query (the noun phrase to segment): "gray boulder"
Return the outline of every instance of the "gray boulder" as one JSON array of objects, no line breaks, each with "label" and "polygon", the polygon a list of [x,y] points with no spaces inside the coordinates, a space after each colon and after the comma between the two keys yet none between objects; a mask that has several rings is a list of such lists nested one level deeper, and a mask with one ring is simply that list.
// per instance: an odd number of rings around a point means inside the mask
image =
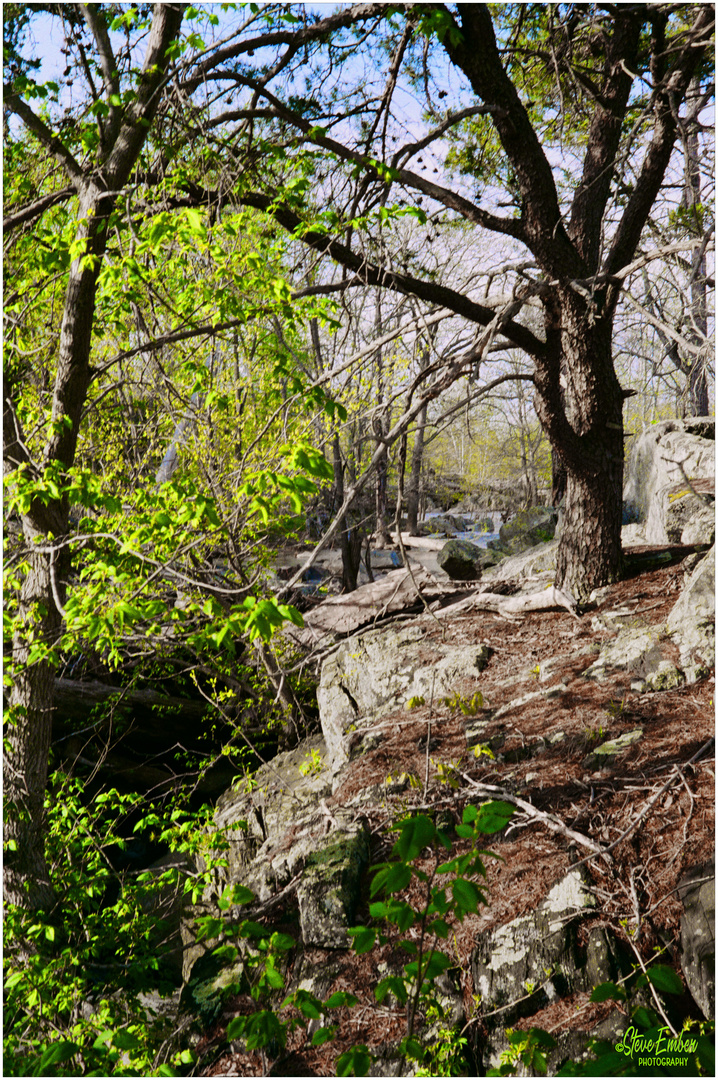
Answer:
[{"label": "gray boulder", "polygon": [[483,935],[479,940],[472,958],[474,985],[480,996],[489,1031],[484,1052],[484,1066],[498,1066],[501,1053],[508,1046],[504,1029],[524,1017],[529,1017],[552,1003],[577,991],[591,991],[595,985],[620,977],[628,967],[617,942],[609,930],[596,926],[589,931],[585,947],[579,945],[578,928],[582,919],[597,906],[581,870],[572,870],[553,887],[534,912],[520,917]]},{"label": "gray boulder", "polygon": [[[695,492],[689,490],[669,497],[669,504],[665,513],[665,527],[667,536],[670,542],[676,544],[712,544],[715,538],[715,512],[713,498]],[[697,482],[698,486],[705,488],[705,484]]]},{"label": "gray boulder", "polygon": [[474,530],[478,532],[494,532],[494,521],[492,516],[485,515],[487,516],[479,516],[475,521],[473,525]]},{"label": "gray boulder", "polygon": [[715,548],[713,547],[699,562],[691,574],[667,620],[667,629],[680,650],[682,667],[689,673],[713,666],[715,659]]},{"label": "gray boulder", "polygon": [[421,536],[432,535],[440,535],[445,534],[454,537],[457,533],[465,530],[463,519],[459,519],[450,514],[443,514],[434,516],[419,523],[419,533]]},{"label": "gray boulder", "polygon": [[352,925],[361,890],[362,877],[369,862],[369,835],[361,824],[343,833],[336,833],[328,843],[308,855],[297,894],[303,942],[305,946],[346,949],[352,944],[347,929]]},{"label": "gray boulder", "polygon": [[[624,490],[624,506],[630,519],[644,524],[646,542],[653,545],[679,542],[693,515],[704,511],[705,503],[695,493],[707,497],[714,493],[715,448],[715,418],[690,418],[685,420],[668,420],[654,425],[637,438],[630,458]],[[674,505],[685,500],[684,506]]]},{"label": "gray boulder", "polygon": [[482,549],[466,540],[449,540],[437,555],[438,566],[443,570],[454,580],[475,580],[481,576],[481,566],[478,561],[482,554]]},{"label": "gray boulder", "polygon": [[709,544],[713,544],[715,540],[715,508],[714,503],[701,503],[694,511],[683,527],[680,538],[680,543],[687,546]]},{"label": "gray boulder", "polygon": [[491,580],[523,579],[536,578],[548,580],[552,580],[556,565],[558,545],[558,540],[551,540],[531,548],[519,554],[502,558],[501,564],[496,569],[491,571]]}]

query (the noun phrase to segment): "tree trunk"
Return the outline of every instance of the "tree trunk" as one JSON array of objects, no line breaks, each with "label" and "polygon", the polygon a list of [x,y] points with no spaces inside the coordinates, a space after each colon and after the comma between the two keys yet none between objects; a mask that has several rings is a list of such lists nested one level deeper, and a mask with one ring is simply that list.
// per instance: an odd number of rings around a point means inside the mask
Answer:
[{"label": "tree trunk", "polygon": [[[407,529],[410,535],[414,536],[418,535],[418,525],[421,475],[423,460],[423,453],[428,403],[425,403],[417,417],[417,424],[412,452],[410,476],[406,492],[407,514]],[[419,361],[419,370],[423,371],[428,366],[430,355],[428,346],[422,351]]]},{"label": "tree trunk", "polygon": [[[4,750],[5,853],[4,860],[4,898],[6,902],[34,910],[49,910],[54,901],[44,850],[44,801],[52,727],[52,714],[55,665],[51,657],[32,663],[29,656],[34,642],[44,642],[51,647],[57,642],[61,625],[60,617],[52,598],[51,565],[47,556],[30,552],[27,557],[28,568],[21,586],[18,609],[18,628],[13,639],[13,683],[7,720]],[[33,634],[27,634],[27,626],[32,626]]]},{"label": "tree trunk", "polygon": [[[686,413],[693,416],[703,416],[709,414],[709,402],[707,368],[708,360],[707,292],[706,283],[707,267],[704,249],[700,246],[692,252],[691,297],[689,324],[687,336],[699,349],[703,347],[700,354],[686,359],[688,369]],[[685,165],[683,202],[686,209],[693,212],[695,218],[691,223],[696,236],[700,238],[703,232],[701,220],[701,197],[700,152],[698,129],[698,103],[701,97],[700,77],[694,76],[687,91],[686,100],[688,115],[684,140]]]},{"label": "tree trunk", "polygon": [[[536,410],[555,452],[566,468],[566,499],[557,559],[556,585],[581,601],[587,600],[593,589],[619,579],[622,571],[621,537],[624,447],[622,413],[625,398],[612,364],[612,327],[610,318],[596,318],[594,311],[568,289],[559,289],[547,310],[547,337],[550,352],[546,363],[536,364]],[[567,372],[567,387],[564,401],[558,376],[561,369]]]},{"label": "tree trunk", "polygon": [[622,523],[623,447],[622,432],[608,431],[591,454],[587,452],[583,463],[573,463],[567,467],[566,502],[557,559],[556,583],[559,588],[567,590],[578,600],[586,601],[593,589],[619,579],[622,565],[621,530]]},{"label": "tree trunk", "polygon": [[[61,633],[69,563],[68,530],[69,508],[66,495],[43,502],[36,498],[22,516],[27,549],[27,570],[18,596],[18,619],[13,641],[11,706],[13,721],[5,745],[5,784],[6,806],[4,833],[9,856],[4,863],[5,899],[33,910],[46,909],[53,899],[44,853],[44,791],[47,778],[56,661],[51,652],[38,660],[32,658],[33,646],[39,643],[55,646]],[[155,5],[139,91],[127,109],[111,144],[102,148],[102,157],[82,170],[66,148],[34,117],[49,152],[59,157],[80,197],[75,243],[80,250],[71,263],[61,325],[52,409],[53,426],[43,453],[44,465],[59,466],[60,475],[73,466],[85,400],[92,376],[90,358],[98,278],[106,249],[108,224],[119,191],[124,188],[146,140],[159,103],[169,44],[180,30],[184,5]],[[39,470],[30,458],[9,388],[4,404],[4,467],[9,473],[22,466],[34,480],[40,480]],[[25,120],[33,115],[17,94],[6,95],[6,104]],[[45,551],[36,549],[39,540]]]},{"label": "tree trunk", "polygon": [[427,412],[427,408],[425,404],[417,418],[417,426],[412,453],[410,475],[407,490],[407,529],[410,535],[414,536],[418,535],[418,526],[420,491],[420,484],[423,459],[424,436],[425,432]]},{"label": "tree trunk", "polygon": [[[357,580],[360,560],[362,537],[360,528],[349,529],[346,513],[341,519],[340,528],[340,547],[342,558],[342,593],[351,593],[357,588]],[[338,433],[334,432],[332,445],[333,449],[334,482],[335,492],[335,505],[341,507],[344,501],[343,465]]]},{"label": "tree trunk", "polygon": [[374,545],[377,550],[382,550],[393,541],[387,526],[388,509],[387,504],[387,488],[388,458],[386,446],[384,442],[386,433],[384,415],[378,419],[373,420],[377,446],[384,444],[384,448],[376,465],[375,502],[375,522]]}]

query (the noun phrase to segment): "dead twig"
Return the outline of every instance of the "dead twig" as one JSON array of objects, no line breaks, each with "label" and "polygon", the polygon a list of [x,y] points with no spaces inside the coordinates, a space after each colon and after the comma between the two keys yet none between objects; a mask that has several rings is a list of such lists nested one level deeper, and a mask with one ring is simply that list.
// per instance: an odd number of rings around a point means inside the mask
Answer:
[{"label": "dead twig", "polygon": [[656,1006],[665,1023],[670,1030],[674,1038],[678,1038],[678,1032],[669,1019],[664,1009],[656,990],[651,981],[648,977],[646,967],[639,951],[633,941],[630,935],[627,934],[626,937],[637,959],[642,971],[645,976],[652,996]]},{"label": "dead twig", "polygon": [[[634,820],[620,835],[617,839],[612,842],[605,848],[601,849],[601,854],[607,854],[631,835],[638,827],[658,800],[676,780],[682,777],[681,768],[686,768],[700,758],[714,745],[715,740],[712,736],[694,755],[691,759],[682,766],[674,765],[674,772],[656,793],[646,803]],[[587,855],[580,863],[574,864],[578,866],[584,864],[594,857],[594,855]]]}]

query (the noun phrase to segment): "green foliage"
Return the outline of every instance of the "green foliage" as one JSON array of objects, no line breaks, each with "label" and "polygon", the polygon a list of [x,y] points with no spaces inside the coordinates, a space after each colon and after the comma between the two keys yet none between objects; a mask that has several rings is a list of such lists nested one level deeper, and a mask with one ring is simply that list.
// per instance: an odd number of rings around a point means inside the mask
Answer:
[{"label": "green foliage", "polygon": [[[190,1052],[162,1047],[170,1033],[166,1020],[141,998],[150,989],[165,997],[174,990],[176,979],[169,957],[177,946],[176,929],[168,918],[168,897],[188,894],[197,899],[222,856],[223,839],[206,834],[206,818],[180,809],[147,808],[139,796],[110,790],[88,800],[79,781],[58,773],[51,777],[46,806],[48,825],[47,856],[53,878],[63,889],[53,911],[32,915],[10,905],[6,908],[4,962],[5,996],[4,1023],[4,1061],[6,1075],[90,1075],[107,1076],[181,1075],[194,1059]],[[203,869],[185,873],[175,868],[154,873],[116,869],[129,842],[133,820],[135,832],[151,832],[156,842],[186,857],[188,868],[201,853]]]},{"label": "green foliage", "polygon": [[305,754],[305,759],[299,767],[299,771],[303,776],[314,775],[319,775],[322,771],[323,767],[323,763],[320,751],[317,749],[313,749]]},{"label": "green foliage", "polygon": [[457,1076],[464,1075],[466,1070],[466,1053],[468,1043],[466,1037],[454,1028],[445,1026],[446,1017],[441,1007],[428,1005],[426,1018],[427,1022],[435,1031],[431,1041],[426,1044],[424,1055],[424,1065],[416,1069],[415,1076]]},{"label": "green foliage", "polygon": [[537,1028],[532,1028],[527,1032],[510,1029],[505,1030],[510,1045],[508,1050],[504,1051],[501,1058],[502,1064],[498,1069],[488,1070],[488,1075],[503,1076],[516,1076],[516,1069],[519,1064],[530,1070],[529,1075],[546,1075],[547,1067],[545,1051],[553,1048],[557,1045],[555,1039],[549,1033]]},{"label": "green foliage", "polygon": [[[622,1038],[612,1043],[606,1040],[590,1039],[588,1046],[591,1056],[579,1061],[569,1061],[558,1070],[557,1076],[708,1076],[715,1075],[714,1022],[689,1020],[678,1026],[678,1036],[674,1037],[665,1022],[652,1008],[639,1003],[630,1010],[630,1022]],[[502,1053],[500,1068],[489,1070],[491,1076],[516,1075],[516,1067],[520,1063],[534,1074],[546,1075],[547,1069],[545,1052],[558,1046],[554,1037],[542,1029],[532,1028],[528,1031],[506,1029],[509,1049]],[[660,994],[679,995],[684,993],[683,983],[674,970],[666,965],[652,964],[647,969],[631,979],[632,990],[646,989],[650,982]],[[597,1003],[614,1000],[618,1003],[624,1016],[630,997],[625,985],[607,982],[595,987],[591,995],[591,1002]]]},{"label": "green foliage", "polygon": [[[407,1033],[400,1044],[403,1057],[428,1067],[448,1059],[434,1056],[413,1034],[419,1007],[427,1014],[444,1016],[436,985],[436,978],[456,963],[437,943],[448,939],[453,924],[478,911],[480,905],[488,903],[484,893],[472,878],[486,876],[484,858],[497,856],[478,847],[483,835],[503,829],[515,810],[510,804],[491,802],[478,807],[467,806],[455,833],[469,845],[464,851],[444,861],[443,854],[452,850],[452,843],[446,833],[424,814],[418,814],[398,822],[392,828],[400,834],[393,846],[391,860],[375,869],[370,889],[371,896],[383,895],[384,899],[372,901],[369,914],[399,933],[397,944],[412,957],[400,974],[386,976],[376,985],[375,996],[380,1003],[390,995],[408,1009]],[[370,951],[376,943],[385,944],[392,935],[364,925],[350,930],[355,951],[361,954]],[[343,1065],[357,1075],[365,1075],[370,1063],[362,1054],[357,1060],[344,1059]],[[414,884],[422,898],[417,906],[403,895]],[[455,1067],[461,1064],[455,1051],[449,1057]]]},{"label": "green foliage", "polygon": [[[424,1008],[427,1018],[442,1023],[445,1014],[435,987],[436,978],[455,964],[436,944],[448,938],[452,923],[460,922],[487,900],[472,878],[485,875],[484,857],[499,857],[478,847],[482,836],[503,829],[514,810],[507,804],[491,802],[478,807],[466,807],[456,833],[469,847],[445,862],[442,857],[453,848],[448,836],[425,815],[418,814],[397,822],[393,828],[399,835],[392,848],[392,860],[376,867],[370,888],[371,897],[384,896],[370,904],[371,917],[388,926],[387,934],[371,926],[358,926],[349,931],[356,954],[368,953],[377,942],[385,944],[392,927],[399,934],[398,945],[411,956],[401,975],[384,977],[374,988],[378,1003],[391,995],[408,1006],[409,1020],[400,1053],[425,1067],[421,1075],[442,1075],[438,1068],[450,1066],[453,1074],[463,1068],[462,1039],[452,1032],[449,1050],[443,1037],[425,1049],[413,1033],[418,1005]],[[250,903],[254,895],[242,885],[227,888],[219,900],[220,916],[205,916],[196,920],[200,939],[218,939],[214,953],[231,964],[241,959],[243,985],[259,1008],[249,1014],[235,1017],[227,1028],[227,1040],[241,1040],[248,1051],[259,1050],[267,1060],[278,1057],[286,1046],[289,1032],[325,1017],[330,1010],[357,1006],[358,998],[345,992],[335,992],[325,1001],[300,988],[277,1003],[277,994],[284,987],[283,958],[296,945],[290,935],[274,933],[249,919],[226,917],[239,905]],[[364,1044],[352,1047],[337,1058],[337,1075],[366,1075],[373,1059]],[[312,1035],[312,1045],[320,1046],[336,1037],[337,1024],[323,1024]],[[418,907],[401,895],[413,883],[418,884],[424,896]],[[427,858],[433,864],[428,872],[424,868]]]},{"label": "green foliage", "polygon": [[472,716],[477,714],[484,706],[484,700],[481,691],[477,691],[469,698],[468,698],[456,692],[443,699],[443,703],[450,709],[459,711],[466,716]]}]

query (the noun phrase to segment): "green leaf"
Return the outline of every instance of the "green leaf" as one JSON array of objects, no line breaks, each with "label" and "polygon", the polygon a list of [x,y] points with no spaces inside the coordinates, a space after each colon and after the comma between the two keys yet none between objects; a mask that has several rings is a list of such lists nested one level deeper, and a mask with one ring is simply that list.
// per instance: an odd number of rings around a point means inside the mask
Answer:
[{"label": "green leaf", "polygon": [[324,1008],[332,1008],[347,1007],[351,1008],[358,1004],[359,999],[354,995],[348,992],[342,991],[337,991],[330,996],[324,1003]]},{"label": "green leaf", "polygon": [[657,1020],[656,1014],[651,1010],[643,1006],[639,1006],[633,1013],[633,1020],[640,1027],[648,1029],[655,1025]]},{"label": "green leaf", "polygon": [[336,1068],[337,1076],[366,1076],[371,1065],[372,1058],[365,1044],[360,1044],[353,1047],[339,1056],[336,1063]]},{"label": "green leaf", "polygon": [[370,887],[370,895],[375,895],[378,891],[383,890],[389,893],[399,892],[411,882],[411,868],[404,863],[398,863],[381,869],[375,876]]},{"label": "green leaf", "polygon": [[697,1049],[696,1053],[699,1061],[707,1076],[716,1075],[715,1054],[715,1048],[713,1040],[705,1036],[699,1036]]},{"label": "green leaf", "polygon": [[112,1037],[112,1044],[117,1048],[123,1050],[128,1050],[137,1049],[140,1045],[139,1039],[132,1033],[128,1031],[115,1031]]},{"label": "green leaf", "polygon": [[82,1049],[79,1045],[70,1041],[63,1040],[52,1044],[42,1055],[37,1066],[38,1070],[37,1075],[54,1075],[46,1071],[53,1066],[68,1060],[77,1054]]},{"label": "green leaf", "polygon": [[460,917],[464,914],[469,913],[476,913],[480,903],[484,901],[484,896],[474,883],[463,878],[458,878],[453,881],[451,886],[452,892],[457,908],[457,913]]},{"label": "green leaf", "polygon": [[348,929],[348,935],[354,939],[352,947],[357,954],[362,954],[371,950],[374,946],[376,939],[376,930],[366,927],[357,927]]},{"label": "green leaf", "polygon": [[393,994],[401,1004],[405,1004],[408,999],[408,994],[404,979],[399,976],[388,976],[380,981],[375,988],[375,997],[377,1002],[381,1003],[389,993]]},{"label": "green leaf", "polygon": [[437,937],[443,940],[447,940],[451,929],[444,919],[436,919],[427,924],[427,931],[433,934]]},{"label": "green leaf", "polygon": [[295,940],[291,935],[276,932],[271,935],[270,942],[270,946],[274,949],[281,952],[285,952],[294,948],[296,944]]},{"label": "green leaf", "polygon": [[[515,807],[507,802],[491,801],[480,806],[473,820],[475,830],[487,834],[499,832],[505,827],[515,811]],[[466,810],[471,808],[465,808],[464,821],[466,821]]]},{"label": "green leaf", "polygon": [[242,1039],[246,1028],[248,1017],[243,1016],[232,1019],[227,1027],[226,1037],[229,1042]]},{"label": "green leaf", "polygon": [[311,1044],[314,1046],[321,1046],[334,1039],[337,1031],[337,1024],[318,1028],[312,1037]]},{"label": "green leaf", "polygon": [[293,1003],[304,1017],[311,1019],[320,1019],[323,1007],[321,1002],[312,994],[308,991],[299,988],[292,996]]},{"label": "green leaf", "polygon": [[414,1037],[405,1037],[402,1041],[401,1046],[407,1057],[421,1063],[425,1056],[425,1050],[420,1041]]},{"label": "green leaf", "polygon": [[255,899],[255,894],[248,888],[240,884],[235,884],[225,891],[224,895],[229,894],[232,904],[237,905],[242,905],[250,903]]},{"label": "green leaf", "polygon": [[264,978],[269,986],[273,989],[283,989],[284,985],[284,979],[280,972],[273,967],[267,966],[264,973]]},{"label": "green leaf", "polygon": [[404,861],[409,862],[418,857],[422,850],[433,842],[436,832],[433,822],[425,815],[419,814],[402,822],[400,836],[394,846],[394,850]]},{"label": "green leaf", "polygon": [[445,954],[439,951],[434,951],[431,955],[426,965],[423,969],[423,977],[425,981],[431,982],[439,975],[453,966],[452,960]]},{"label": "green leaf", "polygon": [[683,982],[673,969],[665,965],[656,964],[647,968],[646,974],[651,983],[661,992],[675,994],[682,994],[684,991]]},{"label": "green leaf", "polygon": [[597,985],[592,991],[590,998],[592,1002],[599,1003],[610,999],[622,1001],[626,1000],[626,995],[625,991],[622,987],[611,981]]}]

